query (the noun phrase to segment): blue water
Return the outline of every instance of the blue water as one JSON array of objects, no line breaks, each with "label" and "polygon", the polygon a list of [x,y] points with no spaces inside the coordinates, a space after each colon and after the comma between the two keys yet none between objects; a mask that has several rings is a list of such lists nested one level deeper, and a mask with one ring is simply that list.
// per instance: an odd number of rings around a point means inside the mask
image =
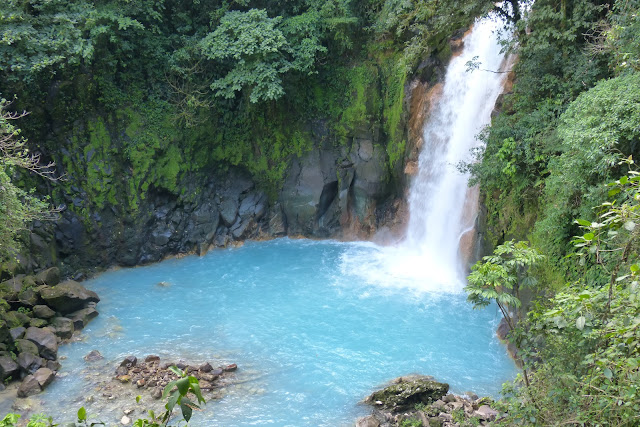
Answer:
[{"label": "blue water", "polygon": [[[105,272],[84,285],[100,294],[99,315],[83,332],[87,340],[61,346],[59,355],[64,356],[62,373],[88,369],[82,357],[95,348],[109,361],[118,361],[127,355],[159,354],[165,359],[239,364],[237,378],[245,383],[229,389],[225,397],[208,403],[205,411],[195,416],[194,425],[244,426],[251,425],[296,426],[331,426],[350,425],[369,410],[358,402],[390,379],[412,373],[428,374],[449,383],[453,392],[472,390],[480,395],[497,395],[503,382],[515,377],[516,368],[494,335],[499,318],[495,308],[474,311],[463,293],[420,292],[420,287],[387,286],[388,278],[369,279],[376,274],[366,262],[364,273],[348,259],[363,259],[367,253],[379,254],[380,249],[370,244],[281,239],[267,242],[249,242],[238,248],[212,251],[203,257],[190,256],[149,266]],[[45,401],[45,409],[59,421],[73,418],[87,394],[86,376],[70,375],[56,380],[39,398]],[[122,414],[102,416],[103,421],[116,422]],[[168,287],[156,286],[160,281],[171,283]],[[90,414],[96,410],[85,404]]]}]

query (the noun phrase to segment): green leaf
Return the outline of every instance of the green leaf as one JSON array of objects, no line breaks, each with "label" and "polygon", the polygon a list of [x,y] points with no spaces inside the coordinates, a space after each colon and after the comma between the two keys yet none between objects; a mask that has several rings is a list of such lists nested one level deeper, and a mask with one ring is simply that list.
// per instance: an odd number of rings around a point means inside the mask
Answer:
[{"label": "green leaf", "polygon": [[86,421],[86,409],[83,407],[82,407],[78,410],[77,415],[78,421]]},{"label": "green leaf", "polygon": [[177,367],[175,366],[171,366],[170,365],[169,370],[175,374],[180,377],[182,377],[184,376],[184,372]]},{"label": "green leaf", "polygon": [[603,375],[608,379],[611,379],[613,377],[613,373],[612,372],[609,368],[605,368],[603,371]]},{"label": "green leaf", "polygon": [[173,393],[172,393],[166,405],[165,406],[168,412],[169,412],[173,411],[173,409],[178,401],[180,395],[177,390]]},{"label": "green leaf", "polygon": [[583,238],[588,241],[592,241],[593,240],[595,236],[594,233],[593,233],[590,232],[583,235]]},{"label": "green leaf", "polygon": [[192,409],[189,405],[189,402],[190,403],[188,399],[184,399],[180,404],[181,409],[184,420],[188,422],[192,416]]},{"label": "green leaf", "polygon": [[620,193],[621,190],[618,188],[614,188],[608,191],[608,196],[611,197],[615,196],[616,194]]},{"label": "green leaf", "polygon": [[632,231],[634,230],[636,226],[635,222],[632,221],[628,221],[624,223],[624,228],[628,231]]},{"label": "green leaf", "polygon": [[189,389],[189,379],[187,378],[180,378],[176,383],[176,385],[180,393],[180,395],[185,396],[187,393]]},{"label": "green leaf", "polygon": [[579,330],[583,330],[585,323],[586,320],[584,316],[581,316],[577,318],[576,322],[576,326]]},{"label": "green leaf", "polygon": [[591,226],[591,222],[588,221],[583,219],[576,219],[575,222],[582,226],[589,227]]}]

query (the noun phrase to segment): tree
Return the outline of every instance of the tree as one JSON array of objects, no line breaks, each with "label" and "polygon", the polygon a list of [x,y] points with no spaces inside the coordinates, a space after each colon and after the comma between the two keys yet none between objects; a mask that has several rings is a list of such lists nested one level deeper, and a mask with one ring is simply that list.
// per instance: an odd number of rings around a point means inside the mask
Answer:
[{"label": "tree", "polygon": [[27,170],[49,179],[54,179],[53,163],[41,164],[39,155],[30,153],[26,146],[26,139],[19,137],[20,129],[16,128],[11,122],[26,115],[26,113],[13,113],[8,111],[9,102],[3,98],[0,102],[0,261],[15,254],[18,244],[16,238],[19,231],[25,229],[29,222],[36,219],[52,219],[58,211],[50,208],[47,202],[34,196],[32,191],[26,191],[13,184],[11,178],[19,169]]},{"label": "tree", "polygon": [[282,77],[290,71],[313,73],[316,54],[327,51],[320,43],[315,23],[318,22],[313,11],[287,19],[281,17],[269,18],[265,9],[251,9],[246,12],[235,11],[227,12],[222,18],[218,27],[202,39],[199,45],[202,54],[208,59],[222,62],[229,70],[224,76],[214,81],[210,86],[216,95],[225,98],[233,98],[237,92],[247,88],[250,92],[250,101],[254,103],[266,100],[276,100],[284,95]]}]

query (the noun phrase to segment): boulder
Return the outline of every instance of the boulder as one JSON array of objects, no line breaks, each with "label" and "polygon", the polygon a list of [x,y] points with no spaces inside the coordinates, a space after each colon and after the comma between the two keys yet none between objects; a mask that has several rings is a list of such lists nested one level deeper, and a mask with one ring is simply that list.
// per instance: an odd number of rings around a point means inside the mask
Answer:
[{"label": "boulder", "polygon": [[25,377],[17,392],[17,396],[23,398],[40,393],[42,390],[40,384],[36,378],[32,375],[27,375],[29,376]]},{"label": "boulder", "polygon": [[45,305],[35,305],[33,308],[33,312],[36,317],[38,318],[45,319],[49,319],[55,316],[55,312],[52,309]]},{"label": "boulder", "polygon": [[20,303],[24,306],[31,307],[40,303],[41,302],[40,297],[36,291],[32,288],[27,288],[20,291],[18,295],[18,299]]},{"label": "boulder", "polygon": [[26,322],[23,322],[23,317],[17,315],[22,313],[15,311],[5,312],[0,314],[3,323],[6,328],[14,328],[22,326],[31,319],[27,318]]},{"label": "boulder", "polygon": [[402,377],[394,381],[394,384],[374,393],[365,399],[365,403],[371,404],[378,408],[383,408],[388,410],[399,411],[408,408],[412,408],[419,403],[429,404],[441,398],[447,394],[449,388],[449,384],[434,381],[432,377],[420,376],[412,376],[410,377]]},{"label": "boulder", "polygon": [[40,328],[45,326],[49,323],[46,320],[38,318],[31,318],[29,322],[29,326],[34,327]]},{"label": "boulder", "polygon": [[18,356],[17,361],[18,365],[25,371],[30,374],[34,373],[39,369],[44,366],[46,366],[46,361],[42,358],[38,356],[31,353],[25,352],[21,352]]},{"label": "boulder", "polygon": [[16,327],[9,330],[10,335],[13,340],[16,340],[21,338],[24,334],[26,330],[27,329],[21,326],[20,327]]},{"label": "boulder", "polygon": [[130,368],[136,366],[137,362],[137,358],[135,356],[131,355],[129,355],[121,362],[119,366],[121,367],[125,367]]},{"label": "boulder", "polygon": [[30,353],[35,355],[39,355],[39,350],[36,344],[29,340],[25,339],[18,339],[14,341],[14,344],[18,353]]},{"label": "boulder", "polygon": [[64,315],[74,312],[83,308],[90,302],[99,302],[100,300],[96,293],[87,289],[77,282],[69,280],[52,287],[46,287],[40,290],[40,294],[43,300],[52,308]]},{"label": "boulder", "polygon": [[498,412],[487,405],[481,405],[473,414],[474,416],[486,421],[491,421],[495,420],[498,414]]},{"label": "boulder", "polygon": [[[9,326],[7,324],[4,320],[0,320],[0,343],[8,342],[11,338]],[[18,327],[20,326],[22,325],[18,325]]]},{"label": "boulder", "polygon": [[15,378],[18,376],[20,368],[18,364],[9,356],[0,356],[0,381],[4,381],[5,379],[10,377]]},{"label": "boulder", "polygon": [[52,325],[55,330],[55,334],[62,339],[70,339],[75,331],[74,323],[71,319],[64,317],[57,317],[52,320]]},{"label": "boulder", "polygon": [[87,307],[69,314],[69,316],[73,322],[75,330],[79,330],[84,328],[94,318],[98,316],[98,312],[95,308],[91,307]]},{"label": "boulder", "polygon": [[18,294],[22,289],[22,277],[15,277],[0,283],[0,297],[8,301],[14,301],[18,299]]},{"label": "boulder", "polygon": [[32,341],[38,348],[39,354],[47,360],[55,360],[57,357],[58,346],[56,337],[50,330],[41,328],[30,327],[26,330],[25,339]]},{"label": "boulder", "polygon": [[93,350],[84,356],[84,360],[88,362],[92,362],[96,361],[101,360],[104,358],[98,350]]},{"label": "boulder", "polygon": [[33,375],[39,384],[42,389],[43,389],[47,386],[53,381],[55,377],[55,373],[48,368],[44,367],[37,370]]},{"label": "boulder", "polygon": [[57,285],[60,281],[61,276],[60,271],[57,267],[52,267],[42,271],[36,275],[35,280],[36,284],[45,284],[51,286]]}]

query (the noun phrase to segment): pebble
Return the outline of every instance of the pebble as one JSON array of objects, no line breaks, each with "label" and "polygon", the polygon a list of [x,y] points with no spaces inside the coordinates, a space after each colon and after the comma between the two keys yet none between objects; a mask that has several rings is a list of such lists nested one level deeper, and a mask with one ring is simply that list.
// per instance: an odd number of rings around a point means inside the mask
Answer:
[{"label": "pebble", "polygon": [[128,425],[131,421],[129,417],[125,415],[121,418],[121,424],[124,425]]}]

